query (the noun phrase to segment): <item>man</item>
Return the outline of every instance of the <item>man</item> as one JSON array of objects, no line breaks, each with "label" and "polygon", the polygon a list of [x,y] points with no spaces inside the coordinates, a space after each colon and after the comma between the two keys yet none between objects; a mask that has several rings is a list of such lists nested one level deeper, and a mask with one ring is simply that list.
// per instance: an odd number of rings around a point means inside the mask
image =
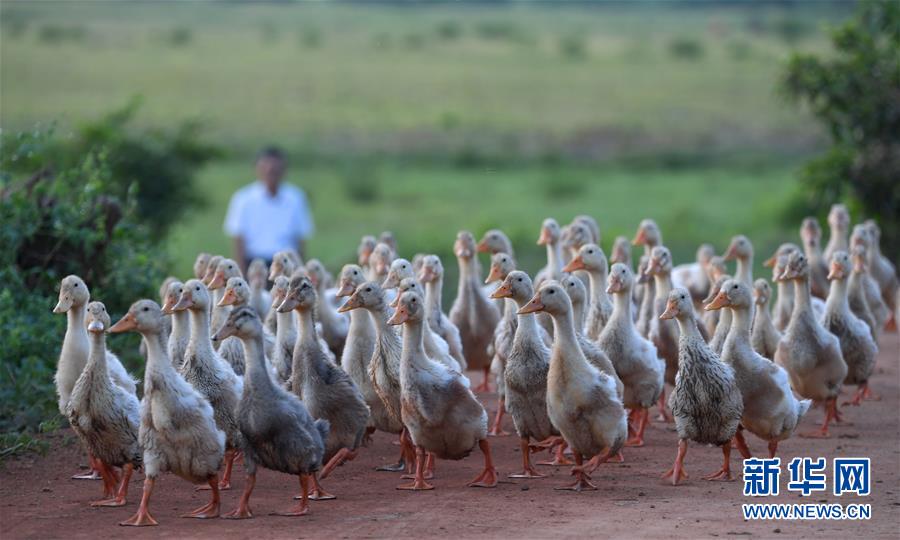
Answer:
[{"label": "man", "polygon": [[282,182],[286,169],[286,158],[278,147],[265,147],[258,153],[255,166],[257,181],[239,190],[232,196],[224,224],[224,230],[233,241],[235,259],[245,271],[250,260],[260,258],[270,264],[275,252],[286,249],[296,249],[303,256],[306,239],[314,233],[314,225],[304,192],[296,186]]}]

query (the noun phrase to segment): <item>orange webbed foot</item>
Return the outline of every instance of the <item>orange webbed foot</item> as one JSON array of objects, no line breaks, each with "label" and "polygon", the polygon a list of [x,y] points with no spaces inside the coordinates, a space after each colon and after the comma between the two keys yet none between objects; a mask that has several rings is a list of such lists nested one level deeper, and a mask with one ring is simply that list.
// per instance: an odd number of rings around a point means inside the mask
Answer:
[{"label": "orange webbed foot", "polygon": [[702,477],[706,480],[711,481],[725,481],[729,482],[734,480],[732,475],[730,469],[721,468],[720,470],[712,474]]},{"label": "orange webbed foot", "polygon": [[475,487],[492,488],[497,486],[498,482],[496,471],[493,467],[486,467],[480,475],[467,484],[468,487]]},{"label": "orange webbed foot", "polygon": [[291,517],[301,516],[305,515],[309,513],[309,504],[303,501],[286,510],[282,511],[272,512],[270,515],[286,516]]},{"label": "orange webbed foot", "polygon": [[253,518],[252,512],[248,506],[243,506],[239,505],[236,509],[232,511],[222,515],[222,519],[248,519]]},{"label": "orange webbed foot", "polygon": [[681,480],[689,478],[688,474],[682,469],[679,469],[677,476],[675,473],[675,468],[674,466],[659,477],[664,480],[671,478],[671,482],[673,486],[678,484]]},{"label": "orange webbed foot", "polygon": [[539,478],[543,478],[547,476],[541,473],[532,467],[530,467],[523,470],[522,472],[508,475],[508,478],[514,478],[525,479],[532,478],[530,479]]},{"label": "orange webbed foot", "polygon": [[597,490],[597,487],[591,481],[590,475],[583,472],[577,472],[573,467],[573,473],[576,477],[575,482],[569,485],[554,488],[557,490],[569,490],[579,492],[586,490]]},{"label": "orange webbed foot", "polygon": [[89,504],[92,507],[120,507],[125,505],[126,501],[124,497],[116,497],[95,501]]},{"label": "orange webbed foot", "polygon": [[217,501],[211,501],[205,505],[189,513],[180,515],[184,518],[207,519],[217,518],[219,515],[219,505]]},{"label": "orange webbed foot", "polygon": [[140,508],[137,513],[127,520],[123,521],[118,524],[121,526],[134,526],[138,527],[147,526],[157,526],[158,522],[150,515],[149,511]]}]

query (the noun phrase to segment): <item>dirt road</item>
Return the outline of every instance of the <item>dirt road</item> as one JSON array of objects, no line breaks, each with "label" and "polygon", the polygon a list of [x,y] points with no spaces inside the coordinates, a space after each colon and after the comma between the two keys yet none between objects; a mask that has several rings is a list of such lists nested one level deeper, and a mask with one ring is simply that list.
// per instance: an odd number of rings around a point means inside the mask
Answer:
[{"label": "dirt road", "polygon": [[[847,424],[833,428],[832,438],[825,440],[793,438],[779,446],[783,460],[798,456],[819,457],[859,456],[872,458],[872,495],[835,497],[829,492],[805,497],[785,490],[787,478],[782,478],[782,495],[764,502],[871,502],[873,519],[866,521],[743,521],[740,504],[751,501],[742,495],[742,480],[724,483],[699,479],[719,468],[721,455],[718,449],[690,445],[685,466],[691,478],[675,488],[658,479],[675,457],[676,435],[668,426],[655,422],[649,427],[646,447],[625,450],[626,463],[603,465],[593,476],[599,491],[579,493],[553,490],[570,479],[567,468],[545,467],[548,478],[526,481],[504,478],[521,464],[518,444],[513,436],[490,439],[502,481],[495,490],[463,487],[479,472],[483,461],[477,451],[463,462],[438,462],[433,492],[397,492],[398,474],[373,471],[377,465],[394,461],[399,450],[381,433],[356,461],[338,469],[323,485],[338,496],[338,500],[314,502],[307,517],[293,518],[270,516],[269,512],[289,507],[298,488],[297,478],[261,471],[252,502],[255,519],[242,521],[181,519],[178,515],[205,503],[207,496],[171,474],[160,479],[151,507],[161,526],[139,530],[115,525],[133,513],[140,496],[142,476],[135,473],[127,507],[95,510],[87,504],[100,496],[100,483],[68,479],[85,458],[69,430],[52,436],[52,449],[46,457],[33,456],[7,462],[0,471],[0,534],[4,538],[235,538],[368,537],[417,538],[433,536],[461,538],[635,537],[736,537],[897,538],[900,522],[900,340],[896,333],[884,336],[873,388],[883,399],[844,409]],[[238,472],[233,490],[223,493],[223,512],[233,508],[243,486],[243,476]],[[822,409],[813,409],[802,421],[801,430],[811,430],[823,417]],[[763,455],[765,444],[751,436],[748,440],[755,454]],[[496,407],[493,395],[482,395],[488,410]],[[732,468],[739,472],[741,466],[736,453],[732,454]]]}]

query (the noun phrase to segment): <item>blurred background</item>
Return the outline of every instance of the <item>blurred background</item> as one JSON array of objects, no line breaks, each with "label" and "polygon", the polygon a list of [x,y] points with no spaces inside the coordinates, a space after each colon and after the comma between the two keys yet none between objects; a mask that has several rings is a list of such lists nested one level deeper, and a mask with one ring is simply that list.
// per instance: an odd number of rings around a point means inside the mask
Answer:
[{"label": "blurred background", "polygon": [[[4,276],[29,293],[0,292],[0,314],[11,344],[3,354],[10,380],[0,395],[4,402],[23,393],[46,392],[56,350],[21,326],[62,328],[63,320],[48,315],[61,276],[76,271],[117,314],[139,295],[153,294],[165,273],[187,278],[196,252],[231,253],[221,225],[231,193],[254,179],[253,155],[264,144],[283,146],[289,157],[288,181],[304,188],[312,205],[318,233],[307,243],[307,256],[319,258],[333,271],[353,260],[360,236],[393,230],[403,256],[426,250],[445,257],[449,297],[455,289],[452,244],[456,230],[502,228],[515,243],[520,265],[533,273],[544,263],[544,250],[535,244],[544,216],[566,223],[576,214],[588,213],[599,221],[606,250],[617,234],[632,236],[642,217],[656,218],[678,263],[690,261],[700,242],[711,242],[721,253],[734,233],[751,236],[760,262],[782,241],[798,241],[799,220],[808,213],[823,218],[832,202],[847,202],[854,220],[882,218],[886,244],[896,246],[898,205],[899,21],[897,2],[706,1],[700,2],[270,2],[4,1],[0,7],[0,104],[3,144]],[[43,412],[7,407],[2,428],[34,425]]]}]

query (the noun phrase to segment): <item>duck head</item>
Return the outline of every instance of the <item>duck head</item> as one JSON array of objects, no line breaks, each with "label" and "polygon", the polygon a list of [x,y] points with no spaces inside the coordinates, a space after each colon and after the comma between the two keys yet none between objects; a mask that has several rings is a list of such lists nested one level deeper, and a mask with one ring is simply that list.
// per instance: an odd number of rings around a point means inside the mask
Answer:
[{"label": "duck head", "polygon": [[227,319],[211,338],[214,341],[222,341],[231,336],[235,336],[241,339],[255,339],[261,337],[263,333],[262,323],[256,311],[251,307],[246,305],[237,308],[230,313]]},{"label": "duck head", "polygon": [[397,308],[393,315],[387,322],[391,325],[397,325],[409,322],[413,322],[422,321],[424,317],[424,299],[417,293],[412,291],[408,291],[399,296]]},{"label": "duck head", "polygon": [[103,334],[110,326],[111,321],[104,304],[96,301],[88,303],[85,323],[87,327],[88,332]]},{"label": "duck head", "polygon": [[90,292],[83,280],[79,277],[75,275],[68,275],[61,282],[58,297],[58,302],[52,311],[57,314],[67,312],[73,308],[79,308],[87,303],[90,299]]},{"label": "duck head", "polygon": [[167,288],[163,301],[162,312],[165,314],[172,314],[174,311],[174,307],[178,302],[184,290],[184,283],[177,280],[176,281],[170,282]]},{"label": "duck head", "polygon": [[411,262],[403,258],[396,258],[391,264],[386,277],[382,284],[382,288],[387,289],[397,288],[403,279],[410,278],[415,276]]},{"label": "duck head", "polygon": [[560,227],[556,220],[552,218],[546,218],[542,223],[540,235],[537,241],[537,245],[551,245],[557,243],[560,239],[561,232]]},{"label": "duck head", "polygon": [[503,280],[511,271],[515,270],[516,266],[515,260],[508,254],[504,252],[499,252],[492,255],[491,260],[491,264],[489,273],[485,281],[486,284]]},{"label": "duck head", "polygon": [[718,292],[711,302],[704,307],[707,311],[720,309],[724,307],[739,308],[749,308],[752,303],[752,296],[749,287],[744,283],[738,280],[732,279],[727,279],[721,286]]},{"label": "duck head", "polygon": [[526,272],[515,270],[508,273],[501,284],[489,297],[493,299],[506,298],[510,298],[517,302],[517,304],[521,305],[529,300],[534,294],[532,281]]},{"label": "duck head", "polygon": [[295,274],[291,279],[287,292],[284,299],[277,309],[278,312],[285,313],[294,310],[301,311],[305,311],[314,309],[316,304],[317,296],[314,286],[308,276]]},{"label": "duck head", "polygon": [[[163,328],[163,314],[158,304],[152,300],[146,299],[142,299],[132,304],[125,316],[108,329],[110,333],[118,333],[128,331],[134,331],[144,334],[157,334],[161,332]],[[198,280],[189,280],[199,283],[202,285]]]},{"label": "duck head", "polygon": [[217,305],[221,307],[230,305],[239,306],[246,305],[250,298],[251,294],[250,288],[246,281],[240,277],[231,277],[227,282],[224,295]]},{"label": "duck head", "polygon": [[354,264],[347,264],[342,267],[338,282],[339,288],[336,294],[338,298],[351,296],[358,286],[365,282],[365,277],[361,267]]},{"label": "duck head", "polygon": [[693,315],[693,301],[690,293],[684,288],[677,287],[671,290],[667,298],[666,308],[663,313],[659,315],[659,319],[666,320],[676,318],[689,317]]}]

